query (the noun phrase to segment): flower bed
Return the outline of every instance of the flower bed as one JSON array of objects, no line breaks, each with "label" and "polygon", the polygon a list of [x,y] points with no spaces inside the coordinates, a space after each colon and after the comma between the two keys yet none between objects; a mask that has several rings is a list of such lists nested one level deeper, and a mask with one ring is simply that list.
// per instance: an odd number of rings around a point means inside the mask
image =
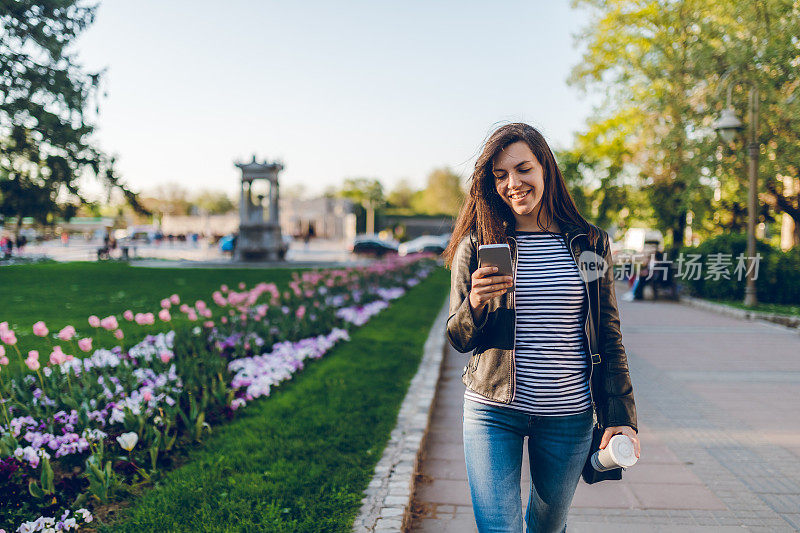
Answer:
[{"label": "flower bed", "polygon": [[[0,528],[23,531],[75,529],[93,516],[86,508],[96,510],[157,479],[160,471],[170,467],[175,450],[202,439],[212,426],[230,418],[251,400],[270,394],[271,388],[302,368],[306,359],[322,357],[335,343],[348,338],[347,328],[364,322],[433,270],[433,260],[417,257],[387,259],[363,268],[296,273],[285,291],[268,282],[232,290],[223,286],[211,296],[213,305],[198,301],[190,307],[175,295],[163,300],[159,313],[123,313],[118,317],[90,318],[92,326],[120,332],[118,336],[135,336],[137,325],[170,318],[170,313],[181,312],[199,325],[145,338],[129,350],[97,348],[83,360],[66,353],[74,350],[55,344],[47,365],[41,366],[38,352],[24,357],[30,373],[11,380],[0,381]],[[0,365],[10,357],[22,357],[14,333],[0,323],[0,339],[7,345],[0,355]],[[73,343],[74,329],[59,332],[59,341]],[[36,323],[37,334],[47,337],[46,325]],[[72,515],[61,510],[77,509]]]}]

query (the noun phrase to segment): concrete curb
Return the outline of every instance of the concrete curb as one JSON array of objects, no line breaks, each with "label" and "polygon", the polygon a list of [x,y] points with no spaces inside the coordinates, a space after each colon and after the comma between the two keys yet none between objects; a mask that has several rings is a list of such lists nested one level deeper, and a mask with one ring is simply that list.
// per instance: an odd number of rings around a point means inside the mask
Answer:
[{"label": "concrete curb", "polygon": [[694,307],[745,320],[762,320],[777,324],[800,334],[800,317],[796,317],[771,313],[766,313],[740,309],[698,298],[689,296],[681,295],[680,298],[681,303]]},{"label": "concrete curb", "polygon": [[354,523],[353,531],[358,533],[371,532],[405,531],[410,527],[411,517],[410,508],[415,486],[415,479],[420,463],[428,430],[430,416],[440,375],[445,346],[445,330],[449,306],[446,300],[431,328],[429,336],[424,346],[422,359],[401,406],[396,424],[381,458],[375,468],[375,473],[365,493],[360,512]]}]

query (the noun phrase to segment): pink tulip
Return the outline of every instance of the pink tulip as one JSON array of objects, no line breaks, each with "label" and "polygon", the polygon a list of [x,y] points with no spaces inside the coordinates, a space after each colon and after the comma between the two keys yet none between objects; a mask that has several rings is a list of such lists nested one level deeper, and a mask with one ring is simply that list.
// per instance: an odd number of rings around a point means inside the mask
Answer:
[{"label": "pink tulip", "polygon": [[149,391],[145,391],[143,394],[143,398],[145,402],[150,402],[152,398],[152,393]]},{"label": "pink tulip", "polygon": [[90,338],[83,338],[78,341],[78,345],[81,350],[85,352],[89,352],[92,348],[92,339]]},{"label": "pink tulip", "polygon": [[38,360],[39,356],[39,352],[35,350],[28,351],[28,355],[24,363],[33,371],[40,369],[40,364]]},{"label": "pink tulip", "polygon": [[102,327],[108,331],[114,330],[118,328],[118,323],[116,317],[112,315],[104,318],[100,321],[101,328]]},{"label": "pink tulip", "polygon": [[212,313],[210,309],[208,308],[204,308],[198,313],[201,315],[206,318],[210,318],[212,315]]},{"label": "pink tulip", "polygon": [[4,355],[2,356],[0,356],[0,365],[5,366],[7,366],[9,363],[9,358]]},{"label": "pink tulip", "polygon": [[61,346],[56,346],[52,352],[49,359],[51,365],[59,365],[66,361],[67,357],[62,350]]},{"label": "pink tulip", "polygon": [[208,321],[204,322],[204,327],[209,328],[213,328],[214,326],[214,322],[212,321]]},{"label": "pink tulip", "polygon": [[143,313],[136,313],[135,317],[134,318],[135,322],[139,325],[144,325],[147,323],[147,319],[145,314]]},{"label": "pink tulip", "polygon": [[223,284],[221,287],[221,291],[224,293],[229,291],[229,289],[227,285]]},{"label": "pink tulip", "polygon": [[192,309],[191,308],[187,314],[187,318],[191,321],[196,321],[198,318],[198,316],[196,312]]},{"label": "pink tulip", "polygon": [[165,322],[167,322],[171,320],[171,316],[168,309],[165,308],[160,311],[159,311],[158,315],[159,319]]},{"label": "pink tulip", "polygon": [[228,304],[225,298],[220,291],[216,291],[212,294],[212,298],[217,305],[221,307],[222,307]]},{"label": "pink tulip", "polygon": [[166,298],[161,300],[160,304],[163,309],[169,309],[171,306],[172,305],[170,299],[168,298]]},{"label": "pink tulip", "polygon": [[195,302],[195,306],[198,311],[199,311],[207,307],[207,304],[202,300],[198,300]]},{"label": "pink tulip", "polygon": [[243,282],[240,282],[238,286],[240,290],[244,290],[246,286],[247,285]]},{"label": "pink tulip", "polygon": [[123,314],[124,319],[128,321],[133,321],[134,319],[134,315],[132,311],[130,310],[126,310]]},{"label": "pink tulip", "polygon": [[113,334],[118,340],[120,340],[124,338],[124,334],[122,330],[120,329],[116,329]]},{"label": "pink tulip", "polygon": [[302,319],[306,312],[306,309],[304,305],[300,305],[296,311],[296,316],[298,319]]},{"label": "pink tulip", "polygon": [[190,309],[190,307],[186,304],[182,304],[181,306],[180,304],[179,310],[184,313],[188,313]]},{"label": "pink tulip", "polygon": [[0,346],[0,357],[5,356],[6,352],[6,351],[4,346]]},{"label": "pink tulip", "polygon": [[170,296],[170,300],[172,304],[177,305],[180,303],[180,299],[179,295],[175,294],[173,294]]},{"label": "pink tulip", "polygon": [[0,322],[0,333],[2,333],[10,331],[10,329],[7,321],[3,321],[5,322]]},{"label": "pink tulip", "polygon": [[166,364],[170,361],[173,356],[172,352],[166,351],[161,351],[159,355],[161,361]]},{"label": "pink tulip", "polygon": [[44,322],[42,321],[37,321],[33,326],[33,332],[36,336],[43,337],[47,336],[49,332]]},{"label": "pink tulip", "polygon": [[69,341],[75,336],[76,332],[75,328],[69,324],[58,332],[58,338],[64,341]]},{"label": "pink tulip", "polygon": [[221,323],[226,324],[228,323],[228,318],[224,316],[223,315],[220,319]]},{"label": "pink tulip", "polygon": [[17,339],[13,331],[7,331],[0,334],[0,340],[5,344],[10,345],[14,345],[17,343]]},{"label": "pink tulip", "polygon": [[146,322],[147,324],[151,325],[155,323],[155,315],[152,313],[147,313],[145,314]]},{"label": "pink tulip", "polygon": [[67,354],[66,357],[66,361],[72,361],[75,357],[73,355],[69,354]]},{"label": "pink tulip", "polygon": [[90,326],[95,328],[100,327],[100,320],[96,315],[92,315],[88,318],[88,322]]}]

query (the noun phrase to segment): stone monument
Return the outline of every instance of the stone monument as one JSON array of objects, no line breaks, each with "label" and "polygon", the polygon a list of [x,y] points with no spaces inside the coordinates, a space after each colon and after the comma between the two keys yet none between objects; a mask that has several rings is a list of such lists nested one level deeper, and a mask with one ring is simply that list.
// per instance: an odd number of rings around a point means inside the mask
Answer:
[{"label": "stone monument", "polygon": [[[269,162],[258,163],[254,155],[251,162],[234,164],[242,171],[239,232],[234,251],[234,259],[240,261],[271,261],[284,260],[288,245],[283,242],[279,220],[279,196],[278,173],[285,167],[279,162],[267,163]],[[262,185],[261,179],[266,186],[266,195],[258,192]]]}]

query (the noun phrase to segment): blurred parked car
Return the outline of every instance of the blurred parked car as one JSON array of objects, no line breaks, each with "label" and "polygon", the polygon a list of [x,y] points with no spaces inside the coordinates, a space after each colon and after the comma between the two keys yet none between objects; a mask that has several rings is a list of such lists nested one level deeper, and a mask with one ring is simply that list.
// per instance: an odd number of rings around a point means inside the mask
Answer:
[{"label": "blurred parked car", "polygon": [[440,235],[423,235],[405,243],[399,245],[398,252],[401,257],[409,254],[425,252],[431,252],[439,255],[444,252],[447,246],[450,234],[446,234],[447,239]]},{"label": "blurred parked car", "polygon": [[372,255],[380,258],[388,253],[397,253],[399,244],[394,239],[383,239],[374,235],[362,235],[356,237],[350,247],[350,251],[355,254]]}]

